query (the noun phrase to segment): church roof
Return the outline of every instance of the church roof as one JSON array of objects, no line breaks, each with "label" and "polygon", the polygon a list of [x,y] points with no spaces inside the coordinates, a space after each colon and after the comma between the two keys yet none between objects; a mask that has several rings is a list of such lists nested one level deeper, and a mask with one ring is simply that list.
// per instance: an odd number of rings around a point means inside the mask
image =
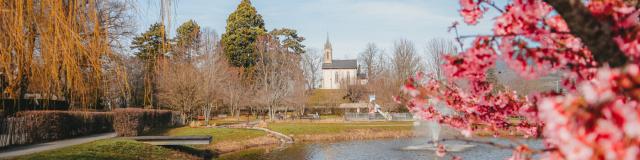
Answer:
[{"label": "church roof", "polygon": [[322,69],[357,69],[357,60],[332,60],[332,63],[323,63]]}]

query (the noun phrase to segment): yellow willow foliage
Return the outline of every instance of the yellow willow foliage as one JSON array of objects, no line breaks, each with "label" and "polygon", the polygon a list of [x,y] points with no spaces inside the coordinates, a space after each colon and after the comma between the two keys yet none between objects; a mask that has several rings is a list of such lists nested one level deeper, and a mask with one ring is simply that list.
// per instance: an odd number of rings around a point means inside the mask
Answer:
[{"label": "yellow willow foliage", "polygon": [[[5,81],[4,95],[17,99],[26,92],[42,94],[44,98],[63,97],[70,101],[86,104],[95,102],[101,93],[103,67],[114,58],[110,50],[107,37],[107,31],[99,22],[96,0],[3,0],[0,5],[0,78],[4,77]],[[119,65],[116,70],[117,75],[123,75]]]}]

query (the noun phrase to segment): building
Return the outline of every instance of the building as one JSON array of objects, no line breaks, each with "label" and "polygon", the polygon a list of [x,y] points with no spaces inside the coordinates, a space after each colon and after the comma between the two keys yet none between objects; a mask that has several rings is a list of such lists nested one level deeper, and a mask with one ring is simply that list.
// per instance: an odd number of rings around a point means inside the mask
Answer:
[{"label": "building", "polygon": [[328,36],[325,44],[323,57],[321,89],[337,89],[344,88],[345,83],[349,85],[360,84],[366,84],[366,75],[360,74],[358,65],[357,60],[353,59],[345,60],[334,60],[333,57],[332,47]]}]

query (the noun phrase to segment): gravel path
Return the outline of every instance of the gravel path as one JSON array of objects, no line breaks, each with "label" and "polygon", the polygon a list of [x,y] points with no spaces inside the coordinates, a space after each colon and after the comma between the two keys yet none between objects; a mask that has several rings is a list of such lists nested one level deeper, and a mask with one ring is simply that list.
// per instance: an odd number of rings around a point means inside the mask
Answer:
[{"label": "gravel path", "polygon": [[56,141],[48,142],[46,143],[36,144],[11,148],[4,150],[0,150],[0,159],[5,159],[13,157],[31,154],[45,151],[57,149],[75,145],[86,143],[98,140],[111,138],[116,137],[116,133],[112,132],[113,133],[108,133],[92,135],[88,136]]}]

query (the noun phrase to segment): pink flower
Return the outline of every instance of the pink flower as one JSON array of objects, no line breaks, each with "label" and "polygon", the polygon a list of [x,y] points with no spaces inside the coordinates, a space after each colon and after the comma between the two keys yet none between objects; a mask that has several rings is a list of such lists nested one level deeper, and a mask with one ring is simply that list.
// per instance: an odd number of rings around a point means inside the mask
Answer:
[{"label": "pink flower", "polygon": [[[621,0],[601,0],[581,1],[596,19],[611,25],[613,41],[628,58],[629,66],[618,68],[610,68],[594,59],[594,55],[582,42],[578,36],[572,34],[568,24],[553,8],[542,0],[513,0],[507,2],[493,23],[493,35],[477,37],[472,44],[458,55],[446,56],[444,70],[450,78],[443,81],[432,79],[427,81],[411,79],[403,89],[408,96],[407,107],[416,115],[424,119],[431,119],[458,129],[465,135],[471,135],[474,130],[516,130],[528,136],[543,136],[547,151],[543,153],[542,159],[640,159],[640,78],[640,22],[640,10],[635,3]],[[536,78],[555,72],[562,79],[563,93],[549,92],[537,93],[529,97],[518,97],[516,93],[510,91],[491,93],[493,85],[487,82],[485,73],[493,66],[499,57],[521,76],[528,78]],[[476,25],[492,2],[488,0],[460,0],[460,13],[466,24]],[[431,107],[434,100],[441,102],[456,113],[451,115],[443,114]],[[531,155],[524,145],[515,150],[512,159],[530,159]],[[522,122],[515,124],[509,122],[510,117],[527,117]],[[444,156],[446,152],[444,146],[435,153],[439,156]],[[466,86],[461,88],[459,80],[465,80]],[[485,127],[478,129],[470,127],[478,125]],[[540,130],[543,135],[537,135]]]},{"label": "pink flower", "polygon": [[437,148],[435,152],[438,157],[444,157],[446,154],[446,149],[444,145],[443,144],[439,144],[438,143]]},{"label": "pink flower", "polygon": [[472,0],[460,0],[460,4],[462,8],[459,11],[460,13],[464,18],[465,23],[473,25],[477,24],[477,20],[483,16],[484,12],[486,11],[480,8],[480,3],[484,1],[482,0],[476,0],[478,1]]}]

